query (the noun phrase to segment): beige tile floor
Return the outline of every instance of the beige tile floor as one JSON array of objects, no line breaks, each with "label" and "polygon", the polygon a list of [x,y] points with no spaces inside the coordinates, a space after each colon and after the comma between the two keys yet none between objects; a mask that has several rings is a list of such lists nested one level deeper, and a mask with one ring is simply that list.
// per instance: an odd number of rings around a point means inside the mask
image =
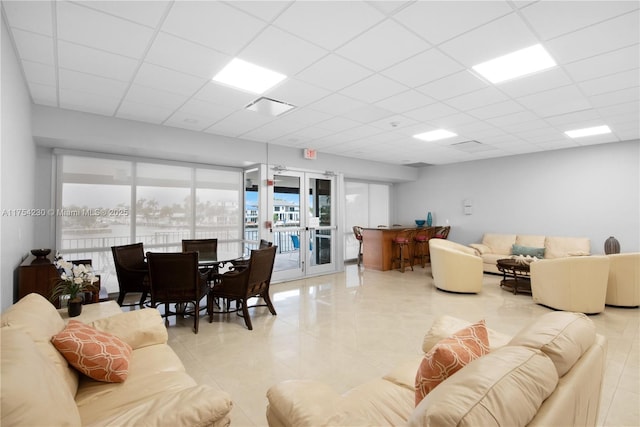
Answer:
[{"label": "beige tile floor", "polygon": [[[172,320],[169,329],[169,343],[182,359],[191,375],[200,383],[205,383],[229,392],[233,399],[232,426],[266,426],[266,391],[271,385],[287,379],[312,379],[324,381],[340,392],[382,374],[419,351],[423,336],[436,316],[447,314],[473,321],[484,318],[489,327],[513,335],[530,320],[551,310],[535,304],[529,295],[515,295],[499,288],[499,276],[485,274],[483,291],[478,296],[446,293],[435,289],[428,268],[417,268],[404,274],[396,271],[380,272],[360,269],[355,265],[347,265],[345,272],[272,285],[273,302],[279,315],[271,316],[266,308],[251,309],[254,331],[247,330],[242,319],[235,315],[219,316],[210,325],[205,315],[201,318],[199,335],[192,333],[192,318]],[[640,426],[640,353],[639,349],[640,309],[607,308],[603,313],[591,317],[600,333],[608,337],[607,364],[599,416],[599,426]]]}]

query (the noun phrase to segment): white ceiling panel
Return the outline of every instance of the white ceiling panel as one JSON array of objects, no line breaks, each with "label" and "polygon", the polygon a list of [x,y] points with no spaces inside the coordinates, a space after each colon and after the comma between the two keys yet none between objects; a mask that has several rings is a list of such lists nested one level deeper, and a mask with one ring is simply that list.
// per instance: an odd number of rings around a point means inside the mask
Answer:
[{"label": "white ceiling panel", "polygon": [[422,36],[431,43],[438,44],[466,32],[513,11],[506,1],[499,1],[483,2],[483,7],[478,8],[474,1],[420,1],[414,3],[396,14],[394,18]]},{"label": "white ceiling panel", "polygon": [[364,33],[337,50],[337,53],[371,69],[378,71],[389,67],[415,55],[429,48],[429,44],[393,21],[387,20]]},{"label": "white ceiling panel", "polygon": [[[320,86],[326,89],[336,91],[341,89],[365,78],[373,73],[365,68],[336,55],[331,54],[323,58],[297,75],[298,79]],[[340,73],[335,71],[340,69]]]},{"label": "white ceiling panel", "polygon": [[53,39],[50,37],[26,31],[16,29],[13,32],[13,36],[17,47],[20,54],[20,58],[27,61],[39,62],[45,64],[54,65],[54,60]]},{"label": "white ceiling panel", "polygon": [[408,85],[412,87],[417,87],[439,78],[447,76],[464,69],[465,68],[435,48],[414,56],[398,64],[383,71],[382,74]]},{"label": "white ceiling panel", "polygon": [[302,39],[289,34],[284,31],[274,27],[269,27],[261,35],[240,52],[239,57],[245,60],[289,76],[293,76],[300,71],[328,54],[327,50],[314,45]]},{"label": "white ceiling panel", "polygon": [[468,67],[473,66],[486,61],[536,44],[538,41],[526,24],[517,14],[512,13],[453,39],[439,46],[439,48]]},{"label": "white ceiling panel", "polygon": [[217,50],[223,53],[235,56],[239,50],[248,44],[265,26],[264,22],[245,13],[220,2],[210,1],[179,1],[174,3],[161,29],[172,34]]},{"label": "white ceiling panel", "polygon": [[153,29],[119,18],[96,11],[85,6],[91,2],[72,3],[65,1],[57,1],[57,19],[58,23],[57,34],[59,39],[80,44],[131,57],[136,58],[143,54],[147,48],[153,35]]},{"label": "white ceiling panel", "polygon": [[4,9],[11,26],[16,29],[21,29],[51,37],[53,36],[52,25],[53,21],[52,14],[52,2],[46,1],[3,1],[2,5]]},{"label": "white ceiling panel", "polygon": [[382,20],[385,16],[374,8],[365,3],[352,1],[333,2],[329,9],[323,2],[313,1],[298,1],[292,5],[274,21],[274,25],[311,42],[330,50],[337,48]]},{"label": "white ceiling panel", "polygon": [[[0,6],[33,103],[65,108],[291,147],[317,147],[322,153],[344,155],[396,164],[423,162],[439,164],[578,146],[583,143],[563,136],[564,128],[607,123],[615,134],[591,140],[584,144],[607,143],[638,137],[640,128],[640,8],[638,2],[616,0],[536,1],[501,0],[489,1],[166,1],[1,1]],[[260,96],[211,81],[212,76],[235,56],[285,74],[289,77],[261,95],[295,105],[297,109],[276,117],[244,109]],[[494,85],[479,77],[469,68],[482,61],[541,42],[558,63],[554,68]],[[411,135],[442,127],[457,133],[459,137],[427,145]],[[475,139],[498,149],[467,153],[450,144]]]},{"label": "white ceiling panel", "polygon": [[59,40],[58,43],[58,64],[62,68],[128,82],[132,79],[138,66],[138,61],[127,57]]},{"label": "white ceiling panel", "polygon": [[161,32],[157,36],[154,41],[145,58],[146,62],[191,75],[207,79],[211,79],[219,71],[229,62],[231,61],[232,57],[195,43],[184,40],[166,33]]}]

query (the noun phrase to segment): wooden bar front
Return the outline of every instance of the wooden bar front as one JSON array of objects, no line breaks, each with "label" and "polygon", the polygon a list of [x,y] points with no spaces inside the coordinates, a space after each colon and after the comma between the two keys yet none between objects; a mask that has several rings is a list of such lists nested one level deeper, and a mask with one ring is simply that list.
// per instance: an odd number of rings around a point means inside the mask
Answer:
[{"label": "wooden bar front", "polygon": [[[392,269],[393,248],[392,241],[398,232],[402,230],[413,229],[416,231],[420,230],[431,229],[435,230],[436,227],[391,227],[387,228],[363,228],[363,263],[365,268],[384,271]],[[410,244],[411,253],[413,253],[413,241]]]}]

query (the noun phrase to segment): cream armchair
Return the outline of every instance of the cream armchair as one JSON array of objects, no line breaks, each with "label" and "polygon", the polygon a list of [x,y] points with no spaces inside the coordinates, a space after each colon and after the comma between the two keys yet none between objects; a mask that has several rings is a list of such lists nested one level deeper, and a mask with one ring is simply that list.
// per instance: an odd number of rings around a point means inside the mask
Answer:
[{"label": "cream armchair", "polygon": [[474,249],[449,240],[439,239],[429,239],[429,246],[431,261],[431,267],[435,285],[439,289],[449,291],[465,293],[476,293],[480,292],[482,288],[483,270],[482,258],[476,254]]},{"label": "cream armchair", "polygon": [[610,263],[608,283],[605,303],[608,305],[628,307],[638,307],[640,304],[640,252],[638,253],[625,253],[608,255]]},{"label": "cream armchair", "polygon": [[604,310],[609,270],[609,258],[605,256],[590,256],[586,257],[571,257],[541,260],[531,263],[530,269],[532,296],[534,302],[556,309],[590,314],[599,313]]}]

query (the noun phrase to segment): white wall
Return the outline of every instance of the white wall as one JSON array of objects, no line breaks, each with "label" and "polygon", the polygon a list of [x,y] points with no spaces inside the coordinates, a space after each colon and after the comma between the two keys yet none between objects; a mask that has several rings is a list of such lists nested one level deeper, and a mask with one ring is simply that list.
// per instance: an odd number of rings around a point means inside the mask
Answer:
[{"label": "white wall", "polygon": [[4,21],[0,19],[1,33],[1,102],[0,106],[1,134],[0,160],[1,168],[0,189],[0,202],[3,213],[0,223],[0,233],[1,237],[0,254],[1,271],[0,276],[0,310],[12,305],[17,273],[17,268],[23,259],[34,246],[34,216],[9,216],[5,210],[35,208],[35,147],[31,132],[31,101],[18,64],[17,58],[5,27]]},{"label": "white wall", "polygon": [[[640,140],[590,146],[447,165],[422,168],[418,181],[394,185],[394,220],[404,224],[413,223],[414,219],[425,218],[428,210],[433,213],[435,225],[444,225],[447,219],[452,227],[449,239],[466,244],[480,241],[484,232],[520,233],[563,236],[582,236],[590,238],[592,253],[604,253],[604,240],[613,235],[619,240],[622,252],[640,251]],[[463,199],[472,200],[472,215],[463,215]]]}]

